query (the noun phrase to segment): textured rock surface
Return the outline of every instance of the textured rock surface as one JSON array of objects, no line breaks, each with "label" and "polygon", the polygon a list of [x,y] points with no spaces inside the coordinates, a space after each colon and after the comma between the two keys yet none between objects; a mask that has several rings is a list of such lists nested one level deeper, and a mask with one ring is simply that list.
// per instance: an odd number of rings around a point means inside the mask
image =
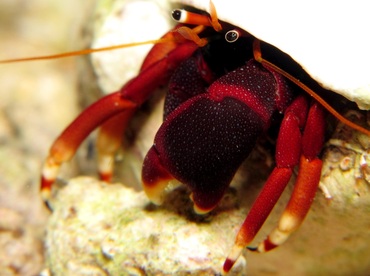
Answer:
[{"label": "textured rock surface", "polygon": [[[328,192],[327,197],[331,197],[337,202],[344,205],[365,202],[370,192],[370,138],[367,136],[339,123],[331,138],[328,142],[324,156],[325,161],[322,172],[321,184],[324,192]],[[370,112],[365,113],[356,111],[349,111],[346,115],[350,120],[355,122],[366,128],[369,128],[370,122]]]},{"label": "textured rock surface", "polygon": [[[53,205],[54,211],[48,225],[48,231],[46,243],[48,262],[53,275],[86,275],[87,271],[96,272],[100,275],[214,275],[219,269],[230,244],[233,240],[233,234],[242,218],[230,196],[224,200],[218,213],[204,217],[198,217],[193,214],[187,193],[182,189],[178,190],[170,196],[164,206],[159,208],[150,203],[143,192],[136,192],[119,184],[106,185],[91,178],[76,178],[69,182],[67,186],[58,194],[57,201]],[[240,271],[246,262],[241,259],[240,265],[236,267],[234,275],[242,275]]]},{"label": "textured rock surface", "polygon": [[[108,185],[89,178],[77,178],[72,180],[58,194],[53,204],[54,211],[48,225],[46,242],[47,254],[47,263],[53,275],[89,275],[94,272],[98,275],[189,275],[211,275],[220,270],[222,263],[232,244],[237,230],[261,184],[257,182],[258,176],[252,174],[248,184],[255,183],[255,187],[231,189],[219,207],[210,215],[204,218],[195,216],[192,211],[192,204],[185,189],[180,189],[170,193],[164,205],[158,208],[150,204],[143,193],[128,189],[120,184]],[[369,264],[370,248],[368,242],[370,238],[368,217],[370,197],[367,192],[355,201],[345,202],[337,195],[330,202],[319,192],[311,211],[300,229],[282,246],[266,254],[246,253],[247,269],[240,275],[340,275],[366,275],[370,268]],[[263,238],[274,225],[289,195],[290,187],[256,239],[255,244]],[[235,181],[241,181],[241,174]],[[236,275],[242,273],[235,270]],[[245,260],[240,263],[245,265]]]}]

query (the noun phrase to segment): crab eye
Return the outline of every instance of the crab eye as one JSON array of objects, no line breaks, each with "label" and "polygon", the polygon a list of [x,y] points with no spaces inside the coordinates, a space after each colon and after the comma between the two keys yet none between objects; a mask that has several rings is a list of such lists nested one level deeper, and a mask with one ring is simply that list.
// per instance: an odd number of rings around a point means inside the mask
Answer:
[{"label": "crab eye", "polygon": [[232,43],[238,40],[239,36],[239,31],[235,30],[232,30],[228,31],[225,35],[225,40],[230,43]]},{"label": "crab eye", "polygon": [[172,11],[172,17],[174,20],[179,22],[182,23],[185,21],[186,23],[187,13],[185,10],[176,9]]}]

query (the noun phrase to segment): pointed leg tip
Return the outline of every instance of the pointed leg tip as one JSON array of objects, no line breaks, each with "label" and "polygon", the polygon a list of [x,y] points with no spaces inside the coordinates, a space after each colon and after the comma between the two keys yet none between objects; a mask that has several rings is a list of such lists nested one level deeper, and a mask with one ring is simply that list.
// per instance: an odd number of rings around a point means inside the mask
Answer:
[{"label": "pointed leg tip", "polygon": [[280,244],[277,244],[272,241],[270,235],[267,239],[262,242],[256,247],[247,247],[248,250],[259,253],[265,253],[277,247]]},{"label": "pointed leg tip", "polygon": [[41,197],[46,208],[50,211],[52,211],[52,208],[49,202],[49,200],[51,196],[51,192],[50,187],[42,187],[40,192],[41,196]]},{"label": "pointed leg tip", "polygon": [[114,159],[114,155],[106,154],[104,155],[99,156],[98,166],[99,176],[101,180],[106,182],[109,183],[112,181],[113,173]]},{"label": "pointed leg tip", "polygon": [[224,263],[223,268],[222,275],[227,275],[233,266],[235,262],[236,261],[229,258],[227,258]]},{"label": "pointed leg tip", "polygon": [[46,201],[50,198],[51,190],[52,186],[55,181],[59,171],[60,165],[54,161],[51,157],[48,157],[42,170],[40,185],[41,195],[44,201]]},{"label": "pointed leg tip", "polygon": [[231,270],[235,263],[238,259],[242,252],[244,247],[239,245],[235,244],[230,253],[226,259],[223,266],[223,274],[225,275]]},{"label": "pointed leg tip", "polygon": [[250,251],[254,252],[258,252],[258,247],[255,247],[249,246],[246,248]]},{"label": "pointed leg tip", "polygon": [[54,181],[52,178],[52,180],[48,179],[44,176],[42,176],[41,179],[40,193],[43,200],[46,201],[50,199],[51,192],[51,188]]},{"label": "pointed leg tip", "polygon": [[112,182],[112,173],[108,173],[100,172],[99,175],[100,179],[105,182],[110,183]]},{"label": "pointed leg tip", "polygon": [[51,212],[53,212],[54,209],[52,207],[49,201],[44,201],[44,206]]},{"label": "pointed leg tip", "polygon": [[40,192],[41,196],[44,201],[46,201],[50,199],[51,192],[50,189],[46,188],[42,188]]}]

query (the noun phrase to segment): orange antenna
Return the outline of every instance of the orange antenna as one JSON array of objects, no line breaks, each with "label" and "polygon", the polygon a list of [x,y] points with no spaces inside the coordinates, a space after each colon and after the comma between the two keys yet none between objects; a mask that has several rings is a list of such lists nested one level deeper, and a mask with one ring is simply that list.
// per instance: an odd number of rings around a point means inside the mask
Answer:
[{"label": "orange antenna", "polygon": [[[210,1],[210,16],[204,14],[200,14],[189,12],[185,10],[176,9],[172,13],[173,19],[180,23],[189,23],[187,24],[199,25],[193,29],[186,27],[181,27],[176,30],[183,38],[193,41],[201,47],[207,44],[208,40],[199,38],[198,34],[203,30],[202,26],[206,26],[213,27],[217,31],[221,31],[222,28],[218,20],[217,15],[216,9],[212,1]],[[174,37],[170,38],[166,37],[161,39],[130,43],[92,49],[86,49],[57,54],[31,57],[0,60],[0,64],[42,60],[48,60],[68,57],[84,55],[97,52],[106,51],[125,48],[149,44],[156,44],[160,43],[173,42],[178,40]]]},{"label": "orange antenna", "polygon": [[277,66],[266,60],[262,56],[260,45],[260,41],[256,38],[253,43],[253,51],[255,60],[259,62],[265,66],[270,68],[282,75],[294,83],[305,91],[318,102],[342,123],[348,126],[369,136],[370,136],[370,131],[358,125],[347,119],[340,114],[332,107],[327,102],[311,89],[307,86],[291,75]]},{"label": "orange antenna", "polygon": [[137,46],[149,44],[156,44],[161,43],[172,42],[176,39],[172,38],[161,38],[161,39],[130,43],[111,46],[92,49],[86,49],[75,51],[58,54],[41,56],[22,58],[8,59],[4,60],[0,60],[0,64],[7,63],[12,63],[29,61],[46,60],[76,56],[85,55],[92,53],[111,50],[119,49]]}]

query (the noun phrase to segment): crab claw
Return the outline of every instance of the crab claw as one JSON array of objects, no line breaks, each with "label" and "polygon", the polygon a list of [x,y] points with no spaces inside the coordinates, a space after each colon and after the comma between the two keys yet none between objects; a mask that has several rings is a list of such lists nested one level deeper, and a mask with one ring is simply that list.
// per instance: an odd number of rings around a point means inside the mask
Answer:
[{"label": "crab claw", "polygon": [[230,97],[215,98],[208,94],[201,94],[183,103],[168,116],[156,135],[154,144],[148,153],[143,163],[142,177],[144,188],[149,198],[155,203],[160,204],[163,192],[173,178],[188,186],[192,193],[191,197],[194,203],[194,208],[197,213],[206,213],[212,210],[220,200],[239,166],[248,155],[254,146],[256,139],[262,130],[263,123],[258,115],[245,104],[237,99]]}]

